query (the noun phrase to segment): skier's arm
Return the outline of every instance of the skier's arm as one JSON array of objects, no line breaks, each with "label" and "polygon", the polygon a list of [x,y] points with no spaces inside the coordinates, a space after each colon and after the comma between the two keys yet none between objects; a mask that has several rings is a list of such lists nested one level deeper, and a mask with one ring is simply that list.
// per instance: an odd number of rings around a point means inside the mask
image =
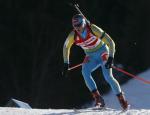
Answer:
[{"label": "skier's arm", "polygon": [[74,42],[74,31],[72,31],[68,36],[64,44],[63,49],[63,55],[64,63],[70,64],[69,63],[69,61],[70,49]]},{"label": "skier's arm", "polygon": [[115,44],[111,37],[106,33],[105,34],[102,40],[106,45],[107,43],[107,45],[109,48],[109,55],[110,57],[114,57],[115,51]]},{"label": "skier's arm", "polygon": [[108,34],[106,33],[100,28],[93,24],[91,24],[91,29],[94,34],[99,38],[101,38],[101,39],[109,48],[109,55],[110,57],[114,57],[115,49],[115,43],[114,42]]},{"label": "skier's arm", "polygon": [[94,34],[95,35],[99,38],[102,38],[104,36],[105,32],[100,28],[94,24],[91,24],[90,26],[92,31]]}]

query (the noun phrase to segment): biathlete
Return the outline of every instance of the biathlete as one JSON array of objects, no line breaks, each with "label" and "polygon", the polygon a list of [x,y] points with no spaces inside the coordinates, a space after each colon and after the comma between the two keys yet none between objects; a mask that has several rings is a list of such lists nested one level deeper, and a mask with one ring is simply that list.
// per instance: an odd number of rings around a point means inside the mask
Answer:
[{"label": "biathlete", "polygon": [[92,95],[95,100],[95,106],[104,107],[105,107],[105,103],[104,100],[100,94],[97,87],[95,82],[91,75],[91,72],[98,68],[100,66],[101,66],[104,77],[111,87],[114,93],[117,97],[121,105],[121,106],[124,110],[128,108],[128,103],[124,96],[123,92],[121,89],[119,84],[117,80],[113,77],[112,70],[111,66],[113,65],[113,61],[115,52],[115,44],[111,37],[105,32],[100,28],[96,26],[96,25],[86,21],[84,17],[80,14],[75,14],[72,19],[72,23],[73,29],[68,36],[64,44],[63,50],[64,66],[63,75],[64,77],[67,73],[69,66],[69,59],[70,49],[73,44],[75,44],[81,47],[84,51],[86,55],[84,61],[84,63],[82,65],[82,74],[85,81],[85,83]]}]

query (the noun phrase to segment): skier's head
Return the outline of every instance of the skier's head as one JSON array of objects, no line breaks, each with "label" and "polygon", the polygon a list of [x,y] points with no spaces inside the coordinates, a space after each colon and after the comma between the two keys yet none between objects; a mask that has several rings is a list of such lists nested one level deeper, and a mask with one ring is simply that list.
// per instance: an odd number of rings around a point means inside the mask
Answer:
[{"label": "skier's head", "polygon": [[77,14],[73,16],[72,19],[72,25],[74,28],[75,29],[78,31],[80,31],[84,29],[86,25],[86,22],[84,17],[80,14]]}]

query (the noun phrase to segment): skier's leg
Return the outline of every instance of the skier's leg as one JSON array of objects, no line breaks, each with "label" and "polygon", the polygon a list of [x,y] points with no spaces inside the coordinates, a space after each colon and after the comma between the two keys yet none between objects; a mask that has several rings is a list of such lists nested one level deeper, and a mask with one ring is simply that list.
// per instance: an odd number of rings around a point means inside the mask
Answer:
[{"label": "skier's leg", "polygon": [[103,98],[100,94],[98,90],[94,90],[96,91],[92,91],[92,95],[95,100],[95,106],[101,107],[105,107],[105,103]]},{"label": "skier's leg", "polygon": [[111,87],[113,91],[116,95],[120,93],[121,93],[121,89],[119,84],[117,80],[113,77],[112,73],[112,69],[106,69],[104,65],[100,66],[102,67],[102,71],[105,79],[109,84]]},{"label": "skier's leg", "polygon": [[89,58],[91,57],[88,57],[89,59],[84,62],[84,64],[82,66],[82,74],[84,78],[84,80],[86,84],[86,85],[92,94],[92,95],[95,100],[95,106],[97,106],[97,105],[101,107],[104,107],[105,105],[104,101],[98,90],[95,82],[91,75],[92,70],[97,66],[97,62],[96,64],[95,60]]},{"label": "skier's leg", "polygon": [[[118,82],[113,76],[112,72],[112,68],[108,69],[105,68],[105,66],[106,60],[103,60],[103,63],[101,67],[102,67],[103,74],[105,79],[110,85],[113,91],[117,96],[122,108],[125,109],[129,108],[128,107],[128,105],[127,101],[126,101],[124,96],[121,90],[120,86]],[[108,58],[104,58],[104,57],[101,59],[106,59]]]},{"label": "skier's leg", "polygon": [[126,99],[125,98],[124,94],[122,92],[119,94],[117,94],[117,97],[120,103],[121,107],[125,110],[127,109],[129,104],[128,103]]},{"label": "skier's leg", "polygon": [[[86,85],[91,92],[98,89],[97,88],[97,87],[95,82],[91,75],[91,73],[93,69],[96,65],[95,66],[94,59],[93,61],[90,57],[86,57],[85,59],[87,62],[84,61],[83,65],[82,66],[82,73],[84,80],[86,84]],[[87,58],[89,59],[86,59]]]}]

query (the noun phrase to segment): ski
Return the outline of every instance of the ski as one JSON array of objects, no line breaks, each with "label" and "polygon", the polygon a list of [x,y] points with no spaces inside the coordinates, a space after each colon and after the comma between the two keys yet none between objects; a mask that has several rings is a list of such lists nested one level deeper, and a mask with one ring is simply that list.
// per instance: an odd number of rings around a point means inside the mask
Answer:
[{"label": "ski", "polygon": [[73,110],[76,112],[78,112],[83,113],[81,112],[85,113],[83,112],[96,111],[116,111],[116,110],[111,108],[105,107],[99,108],[101,107],[89,107],[89,108],[75,109]]},{"label": "ski", "polygon": [[91,107],[78,109],[74,108],[74,110],[73,108],[74,112],[81,113],[94,111],[98,112],[99,110],[99,112],[108,111],[117,111],[119,112],[119,114],[127,112],[129,109],[130,111],[130,106],[129,104],[127,109],[125,109],[118,111],[118,110],[120,109],[115,109],[107,107]]}]

